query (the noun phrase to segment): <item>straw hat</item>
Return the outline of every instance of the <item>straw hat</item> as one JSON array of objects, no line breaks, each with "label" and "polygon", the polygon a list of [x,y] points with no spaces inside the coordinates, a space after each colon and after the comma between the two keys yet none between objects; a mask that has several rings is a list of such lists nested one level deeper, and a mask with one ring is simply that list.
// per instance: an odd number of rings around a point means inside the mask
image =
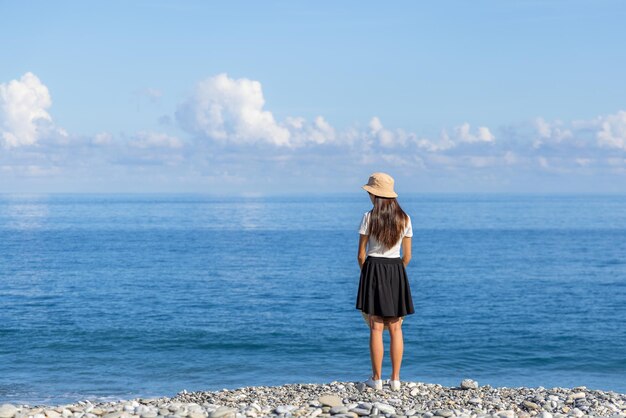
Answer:
[{"label": "straw hat", "polygon": [[381,172],[374,172],[369,178],[368,183],[361,187],[374,195],[382,197],[390,198],[394,198],[398,196],[393,190],[394,186],[394,179],[389,175],[385,173]]}]

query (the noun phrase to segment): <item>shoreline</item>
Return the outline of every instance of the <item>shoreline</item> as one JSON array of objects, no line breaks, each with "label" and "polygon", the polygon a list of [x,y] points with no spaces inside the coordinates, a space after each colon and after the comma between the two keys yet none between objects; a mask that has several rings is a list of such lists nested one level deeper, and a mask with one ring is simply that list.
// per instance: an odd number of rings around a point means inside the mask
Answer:
[{"label": "shoreline", "polygon": [[63,405],[21,405],[4,404],[0,406],[0,418],[240,418],[255,418],[269,416],[292,417],[350,417],[357,418],[361,416],[441,418],[461,417],[470,418],[527,418],[536,416],[542,418],[601,416],[620,418],[626,417],[626,395],[617,392],[587,389],[584,385],[572,388],[551,387],[493,387],[489,385],[480,386],[476,381],[465,379],[457,386],[449,386],[412,381],[403,381],[400,391],[392,391],[386,381],[382,390],[374,390],[359,382],[333,382],[321,384],[287,384],[279,386],[254,386],[214,391],[181,392],[172,397],[146,398],[101,402],[82,401]]}]

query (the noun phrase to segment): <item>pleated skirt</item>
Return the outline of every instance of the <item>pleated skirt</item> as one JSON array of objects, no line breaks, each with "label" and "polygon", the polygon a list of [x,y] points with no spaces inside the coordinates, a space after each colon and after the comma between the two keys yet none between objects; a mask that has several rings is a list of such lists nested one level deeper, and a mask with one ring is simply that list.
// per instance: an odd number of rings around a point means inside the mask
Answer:
[{"label": "pleated skirt", "polygon": [[368,256],[362,266],[356,301],[356,308],[367,314],[383,316],[401,317],[415,313],[407,273],[400,257],[395,258]]}]

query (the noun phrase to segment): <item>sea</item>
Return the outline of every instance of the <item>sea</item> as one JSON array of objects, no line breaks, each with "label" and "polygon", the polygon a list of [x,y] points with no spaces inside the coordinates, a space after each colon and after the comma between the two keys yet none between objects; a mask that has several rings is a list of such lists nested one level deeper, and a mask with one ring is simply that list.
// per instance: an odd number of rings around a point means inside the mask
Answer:
[{"label": "sea", "polygon": [[[373,206],[366,193],[351,194],[226,196],[187,194],[0,194],[0,402],[55,405],[83,400],[99,401],[175,395],[182,391],[234,389],[238,387],[365,380],[370,374],[369,329],[355,306],[360,271],[357,260],[358,228],[362,215]],[[403,324],[404,346],[401,379],[454,386],[467,377],[492,386],[565,387],[577,386],[626,393],[626,195],[468,194],[402,194],[397,200],[413,221],[412,258],[407,270],[416,313],[407,316]],[[390,377],[389,336],[384,334],[383,380]]]}]

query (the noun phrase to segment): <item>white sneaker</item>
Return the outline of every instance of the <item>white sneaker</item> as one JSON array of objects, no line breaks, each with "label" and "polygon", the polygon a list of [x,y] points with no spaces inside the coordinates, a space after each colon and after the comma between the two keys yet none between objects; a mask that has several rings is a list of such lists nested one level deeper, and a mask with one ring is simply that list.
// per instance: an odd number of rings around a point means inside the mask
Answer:
[{"label": "white sneaker", "polygon": [[400,380],[389,380],[391,390],[394,391],[399,391],[400,389],[401,383],[400,385]]},{"label": "white sneaker", "polygon": [[370,376],[367,381],[364,382],[366,385],[374,389],[378,390],[382,390],[382,379],[374,380],[373,381],[372,376]]}]

